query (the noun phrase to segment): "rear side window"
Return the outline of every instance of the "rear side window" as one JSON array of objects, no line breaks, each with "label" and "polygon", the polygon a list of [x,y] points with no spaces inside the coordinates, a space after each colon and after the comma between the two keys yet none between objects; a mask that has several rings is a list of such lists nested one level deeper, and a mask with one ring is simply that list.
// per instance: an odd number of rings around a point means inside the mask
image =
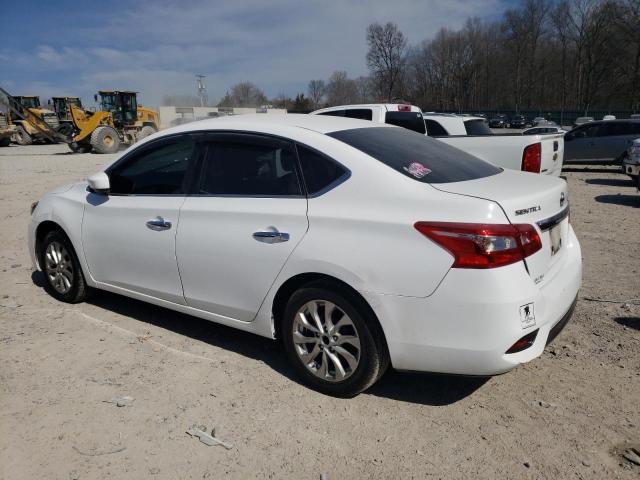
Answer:
[{"label": "rear side window", "polygon": [[448,136],[448,132],[439,122],[428,119],[424,120],[426,127],[428,136]]},{"label": "rear side window", "polygon": [[427,133],[423,117],[420,112],[386,112],[385,119],[385,123],[394,125],[423,134]]},{"label": "rear side window", "polygon": [[345,116],[349,118],[367,120],[372,121],[372,109],[347,109],[345,112]]},{"label": "rear side window", "polygon": [[334,186],[347,174],[347,170],[336,162],[329,158],[313,150],[298,144],[297,149],[303,176],[307,191],[309,195],[314,195],[327,190]]},{"label": "rear side window", "polygon": [[494,133],[490,129],[487,123],[483,120],[477,119],[479,120],[469,120],[464,122],[464,124],[467,135],[491,135]]},{"label": "rear side window", "polygon": [[327,134],[367,154],[406,176],[424,183],[444,183],[464,181],[490,176],[500,173],[502,169],[439,141],[427,137],[401,128],[377,128],[352,129],[334,132]]},{"label": "rear side window", "polygon": [[195,146],[194,141],[187,136],[170,143],[146,149],[139,154],[135,154],[121,163],[115,164],[108,172],[110,180],[110,194],[119,195],[164,195],[184,193],[183,185],[185,177]]},{"label": "rear side window", "polygon": [[292,145],[287,142],[275,141],[268,139],[248,139],[238,135],[237,139],[227,138],[209,143],[201,177],[201,183],[198,189],[199,195],[267,196],[298,196],[302,194],[295,169],[295,152]]}]

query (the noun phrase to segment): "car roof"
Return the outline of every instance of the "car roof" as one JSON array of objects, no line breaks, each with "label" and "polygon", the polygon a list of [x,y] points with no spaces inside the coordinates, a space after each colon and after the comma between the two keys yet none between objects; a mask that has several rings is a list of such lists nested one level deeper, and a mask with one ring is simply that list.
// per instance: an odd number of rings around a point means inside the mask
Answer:
[{"label": "car roof", "polygon": [[342,117],[304,114],[245,114],[241,115],[225,116],[191,122],[162,131],[174,133],[204,130],[222,130],[226,129],[239,130],[243,129],[260,131],[261,127],[270,128],[275,126],[299,128],[324,134],[338,131],[362,128],[399,128],[392,125],[377,123],[369,121]]},{"label": "car roof", "polygon": [[407,103],[382,103],[378,104],[349,104],[333,106],[320,109],[316,110],[311,113],[316,114],[323,112],[326,112],[339,110],[354,109],[361,109],[381,107],[387,111],[391,111],[398,112],[400,106],[409,106],[411,112],[421,112],[420,108],[414,105]]}]

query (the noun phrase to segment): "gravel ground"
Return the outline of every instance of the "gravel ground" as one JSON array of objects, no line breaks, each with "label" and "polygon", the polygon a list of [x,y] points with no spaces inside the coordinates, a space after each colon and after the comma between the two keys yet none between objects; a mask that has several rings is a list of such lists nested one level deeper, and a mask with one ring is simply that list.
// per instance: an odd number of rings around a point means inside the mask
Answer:
[{"label": "gravel ground", "polygon": [[[611,167],[567,167],[572,209],[571,220],[583,247],[584,281],[574,319],[540,358],[505,375],[482,379],[389,372],[375,388],[350,400],[330,398],[304,388],[293,379],[279,346],[271,341],[112,294],[100,293],[88,303],[70,306],[56,302],[42,290],[42,276],[32,273],[26,244],[29,205],[54,186],[83,178],[111,160],[109,155],[69,154],[65,145],[0,148],[0,272],[0,477],[8,479],[201,478],[325,478],[595,478],[639,478],[640,468],[620,456],[630,446],[640,447],[640,197],[627,178]],[[194,424],[216,429],[217,436],[233,445],[231,449],[206,446],[184,432]],[[105,402],[116,396],[132,396],[132,404],[121,407]]]}]

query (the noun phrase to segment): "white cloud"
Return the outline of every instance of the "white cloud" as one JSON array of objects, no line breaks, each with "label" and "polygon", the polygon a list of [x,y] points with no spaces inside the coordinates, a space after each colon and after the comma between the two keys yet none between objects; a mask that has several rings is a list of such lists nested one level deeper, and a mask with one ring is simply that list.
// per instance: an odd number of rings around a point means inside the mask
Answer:
[{"label": "white cloud", "polygon": [[372,22],[396,22],[413,45],[432,35],[441,27],[458,28],[471,16],[498,15],[504,7],[500,0],[414,0],[346,1],[246,0],[239,2],[211,2],[203,0],[168,2],[149,0],[133,4],[129,9],[77,28],[73,23],[56,38],[57,47],[44,42],[33,52],[0,52],[4,56],[32,59],[34,54],[42,65],[32,61],[15,63],[16,69],[47,77],[43,84],[68,90],[76,88],[81,95],[91,95],[100,88],[127,88],[139,90],[145,102],[157,105],[166,93],[195,93],[194,73],[206,74],[210,99],[219,98],[235,82],[249,80],[263,88],[270,97],[283,91],[291,95],[304,89],[311,78],[326,78],[335,70],[347,70],[351,76],[365,75],[365,28]]}]

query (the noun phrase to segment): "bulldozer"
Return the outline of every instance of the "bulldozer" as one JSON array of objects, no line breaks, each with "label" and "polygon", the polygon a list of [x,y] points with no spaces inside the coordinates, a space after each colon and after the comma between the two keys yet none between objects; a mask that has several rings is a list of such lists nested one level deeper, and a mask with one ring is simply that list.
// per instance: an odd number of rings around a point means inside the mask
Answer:
[{"label": "bulldozer", "polygon": [[13,136],[14,141],[21,145],[29,145],[36,141],[40,141],[55,142],[56,140],[43,133],[42,129],[35,126],[45,124],[49,129],[57,130],[59,126],[58,118],[55,112],[41,107],[39,96],[30,96],[13,96],[13,99],[23,108],[27,118],[18,115],[11,111],[10,118],[15,128],[15,132]]},{"label": "bulldozer", "polygon": [[94,100],[99,104],[99,109],[95,112],[84,110],[73,105],[69,105],[70,114],[74,129],[72,141],[68,144],[72,151],[79,152],[87,152],[92,150],[98,153],[115,153],[121,144],[131,144],[156,132],[159,126],[159,114],[154,110],[137,104],[137,92],[129,91],[111,91],[101,90],[94,96]]},{"label": "bulldozer", "polygon": [[59,123],[58,132],[59,132],[65,135],[71,135],[73,132],[73,119],[72,121],[70,106],[72,105],[78,108],[82,108],[82,103],[80,97],[52,97],[47,104],[52,107],[58,118]]}]

